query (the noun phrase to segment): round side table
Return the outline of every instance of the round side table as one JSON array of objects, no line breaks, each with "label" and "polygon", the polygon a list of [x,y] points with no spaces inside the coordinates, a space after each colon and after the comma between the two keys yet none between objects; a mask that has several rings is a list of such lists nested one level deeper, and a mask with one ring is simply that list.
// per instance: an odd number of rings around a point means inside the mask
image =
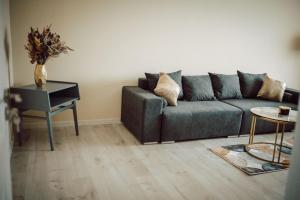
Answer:
[{"label": "round side table", "polygon": [[[292,148],[287,146],[283,145],[283,141],[285,130],[285,126],[288,124],[295,124],[296,122],[297,115],[297,111],[291,110],[288,116],[284,115],[279,115],[279,109],[275,107],[256,107],[251,109],[252,116],[252,120],[250,133],[249,140],[249,144],[245,146],[245,150],[252,156],[261,160],[274,163],[281,164],[289,164],[285,162],[285,160],[281,161],[280,159],[283,148],[286,150]],[[275,139],[274,143],[266,142],[257,142],[255,143],[253,142],[254,138],[257,118],[267,121],[275,123],[277,125]],[[265,157],[261,157],[262,154],[258,154],[258,147],[266,152],[272,153],[268,151],[270,151],[270,146],[274,146],[272,154],[272,159],[268,159]],[[277,142],[278,136],[280,128],[281,126],[281,135],[280,142],[278,145]],[[275,160],[277,147],[279,147],[277,160]]]}]

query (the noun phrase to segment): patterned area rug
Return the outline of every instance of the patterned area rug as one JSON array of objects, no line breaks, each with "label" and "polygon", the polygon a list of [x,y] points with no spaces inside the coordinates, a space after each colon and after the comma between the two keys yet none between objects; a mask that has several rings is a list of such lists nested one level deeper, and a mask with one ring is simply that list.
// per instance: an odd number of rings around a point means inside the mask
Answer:
[{"label": "patterned area rug", "polygon": [[[218,147],[209,149],[214,153],[228,162],[242,171],[251,176],[254,175],[263,174],[278,171],[288,169],[289,165],[290,151],[289,151],[292,146],[293,142],[292,140],[290,141],[285,141],[283,144],[290,148],[282,148],[281,154],[280,161],[286,163],[286,165],[276,164],[258,159],[250,155],[245,149],[245,144],[241,144],[233,145]],[[274,146],[269,144],[256,144],[258,145],[253,145],[251,149],[251,153],[256,155],[260,157],[264,157],[266,159],[272,159],[273,152]],[[279,148],[276,149],[275,160],[279,159],[278,158],[278,154]]]}]

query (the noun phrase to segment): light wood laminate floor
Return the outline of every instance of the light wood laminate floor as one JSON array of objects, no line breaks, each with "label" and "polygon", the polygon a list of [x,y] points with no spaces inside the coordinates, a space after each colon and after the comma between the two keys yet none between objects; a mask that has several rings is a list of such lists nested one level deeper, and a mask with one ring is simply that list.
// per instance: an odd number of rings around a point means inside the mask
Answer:
[{"label": "light wood laminate floor", "polygon": [[[142,200],[154,200],[221,199],[237,200],[250,199],[268,199],[272,200],[283,199],[288,170],[250,177],[245,174],[212,153],[207,148],[223,145],[247,143],[249,137],[210,139],[176,143],[172,144],[140,145],[122,124],[111,125],[85,126],[80,127],[80,136],[76,137],[74,127],[55,128],[55,152],[49,151],[47,129],[28,130],[30,137],[23,147],[15,147],[12,157],[12,170],[14,199],[42,200],[53,199],[74,199],[125,200],[129,199]],[[266,140],[272,139],[274,135],[269,135],[256,136],[255,139]]]}]

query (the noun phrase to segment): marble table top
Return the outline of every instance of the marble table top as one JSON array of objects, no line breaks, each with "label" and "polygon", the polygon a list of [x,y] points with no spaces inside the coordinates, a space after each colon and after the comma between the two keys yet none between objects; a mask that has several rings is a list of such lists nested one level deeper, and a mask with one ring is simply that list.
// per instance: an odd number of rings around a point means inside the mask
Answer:
[{"label": "marble table top", "polygon": [[289,115],[280,115],[279,112],[279,108],[275,107],[255,107],[251,109],[252,114],[256,115],[257,116],[262,117],[273,120],[281,122],[285,122],[296,123],[297,119],[297,111],[291,109]]}]

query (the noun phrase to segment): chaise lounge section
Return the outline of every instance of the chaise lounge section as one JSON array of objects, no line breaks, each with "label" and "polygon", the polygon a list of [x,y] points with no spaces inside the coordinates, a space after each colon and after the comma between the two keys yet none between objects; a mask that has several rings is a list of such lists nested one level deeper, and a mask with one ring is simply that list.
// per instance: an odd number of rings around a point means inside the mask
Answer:
[{"label": "chaise lounge section", "polygon": [[[277,107],[281,105],[287,106],[292,108],[293,110],[297,110],[297,104],[292,102],[277,102],[265,100],[257,99],[242,99],[238,100],[234,99],[229,99],[231,100],[223,100],[221,101],[225,103],[233,106],[242,110],[243,114],[239,134],[247,134],[250,132],[252,116],[250,110],[251,108],[256,107]],[[268,122],[264,120],[258,119],[256,125],[255,133],[271,133],[276,131],[276,124]],[[293,125],[287,125],[286,129],[287,131],[291,131],[294,127]]]}]

